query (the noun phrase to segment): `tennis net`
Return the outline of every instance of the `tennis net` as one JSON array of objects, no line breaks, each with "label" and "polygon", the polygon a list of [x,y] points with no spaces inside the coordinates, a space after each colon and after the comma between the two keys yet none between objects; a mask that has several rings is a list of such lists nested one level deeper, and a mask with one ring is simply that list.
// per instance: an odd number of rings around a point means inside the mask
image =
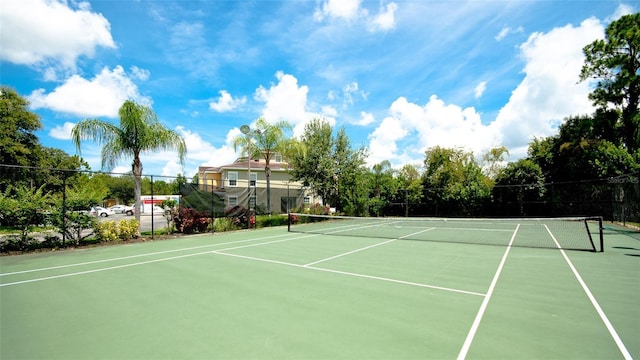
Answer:
[{"label": "tennis net", "polygon": [[598,217],[532,218],[482,218],[437,218],[387,217],[383,218],[371,217],[355,217],[290,213],[289,218],[288,230],[292,232],[395,239],[405,240],[435,241],[508,246],[562,249],[570,250],[603,251],[602,219]]}]

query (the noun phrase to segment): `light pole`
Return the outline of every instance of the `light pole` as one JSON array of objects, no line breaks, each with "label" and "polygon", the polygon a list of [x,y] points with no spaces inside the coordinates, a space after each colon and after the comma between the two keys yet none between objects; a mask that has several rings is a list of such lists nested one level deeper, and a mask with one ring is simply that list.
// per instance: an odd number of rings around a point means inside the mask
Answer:
[{"label": "light pole", "polygon": [[247,136],[248,162],[248,182],[247,191],[248,197],[247,201],[248,217],[247,221],[248,229],[252,228],[251,227],[251,197],[252,193],[251,186],[251,160],[252,156],[251,147],[252,142],[250,137],[255,134],[260,134],[260,130],[254,130],[252,131],[248,125],[242,125],[240,128],[241,132]]}]

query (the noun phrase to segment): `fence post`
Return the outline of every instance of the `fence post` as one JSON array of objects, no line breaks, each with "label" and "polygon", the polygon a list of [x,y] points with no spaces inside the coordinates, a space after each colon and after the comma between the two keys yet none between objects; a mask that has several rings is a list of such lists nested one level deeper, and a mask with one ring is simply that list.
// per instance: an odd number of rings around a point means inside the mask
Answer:
[{"label": "fence post", "polygon": [[[151,184],[151,232],[151,239],[154,240],[154,193],[154,189],[153,185],[154,181],[153,179],[153,175],[150,176]],[[142,205],[144,208],[144,203]]]}]

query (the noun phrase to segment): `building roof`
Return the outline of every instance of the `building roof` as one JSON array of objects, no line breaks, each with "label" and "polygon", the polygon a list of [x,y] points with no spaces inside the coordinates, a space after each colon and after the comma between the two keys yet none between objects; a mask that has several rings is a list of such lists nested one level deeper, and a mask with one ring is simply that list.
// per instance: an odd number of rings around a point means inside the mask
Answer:
[{"label": "building roof", "polygon": [[[249,163],[246,158],[240,158],[233,162],[234,163],[218,166],[199,166],[199,172],[214,173],[218,173],[222,172],[226,170],[247,170],[249,167]],[[263,171],[267,163],[262,159],[251,159],[251,171]],[[270,169],[273,171],[286,171],[288,168],[288,164],[283,162],[278,162],[270,161]]]}]

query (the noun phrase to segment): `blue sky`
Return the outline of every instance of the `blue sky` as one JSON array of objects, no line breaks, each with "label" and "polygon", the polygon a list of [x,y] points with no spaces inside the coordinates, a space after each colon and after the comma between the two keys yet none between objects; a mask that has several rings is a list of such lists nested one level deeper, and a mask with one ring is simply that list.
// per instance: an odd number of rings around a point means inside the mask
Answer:
[{"label": "blue sky", "polygon": [[[0,81],[30,100],[31,110],[40,115],[43,129],[37,133],[42,144],[77,154],[69,138],[70,129],[82,118],[95,118],[117,122],[117,110],[126,98],[151,106],[165,126],[178,131],[187,141],[188,155],[183,169],[172,152],[143,154],[144,174],[176,176],[179,172],[193,177],[199,165],[224,165],[238,157],[231,144],[242,124],[251,124],[260,116],[271,122],[285,120],[294,125],[294,135],[300,135],[305,124],[315,117],[331,122],[336,130],[344,127],[354,147],[367,147],[369,166],[388,159],[396,166],[422,163],[425,150],[432,146],[461,147],[480,155],[489,148],[504,145],[510,150],[510,161],[524,156],[532,138],[552,135],[565,117],[594,111],[587,97],[591,84],[577,79],[583,62],[582,47],[603,36],[606,25],[622,15],[638,11],[638,1],[509,0],[451,1],[324,0],[290,1],[267,0],[247,1],[154,1],[3,0],[0,10]],[[80,150],[93,169],[100,169],[100,146],[86,141]],[[129,158],[113,170],[130,171]]]}]

